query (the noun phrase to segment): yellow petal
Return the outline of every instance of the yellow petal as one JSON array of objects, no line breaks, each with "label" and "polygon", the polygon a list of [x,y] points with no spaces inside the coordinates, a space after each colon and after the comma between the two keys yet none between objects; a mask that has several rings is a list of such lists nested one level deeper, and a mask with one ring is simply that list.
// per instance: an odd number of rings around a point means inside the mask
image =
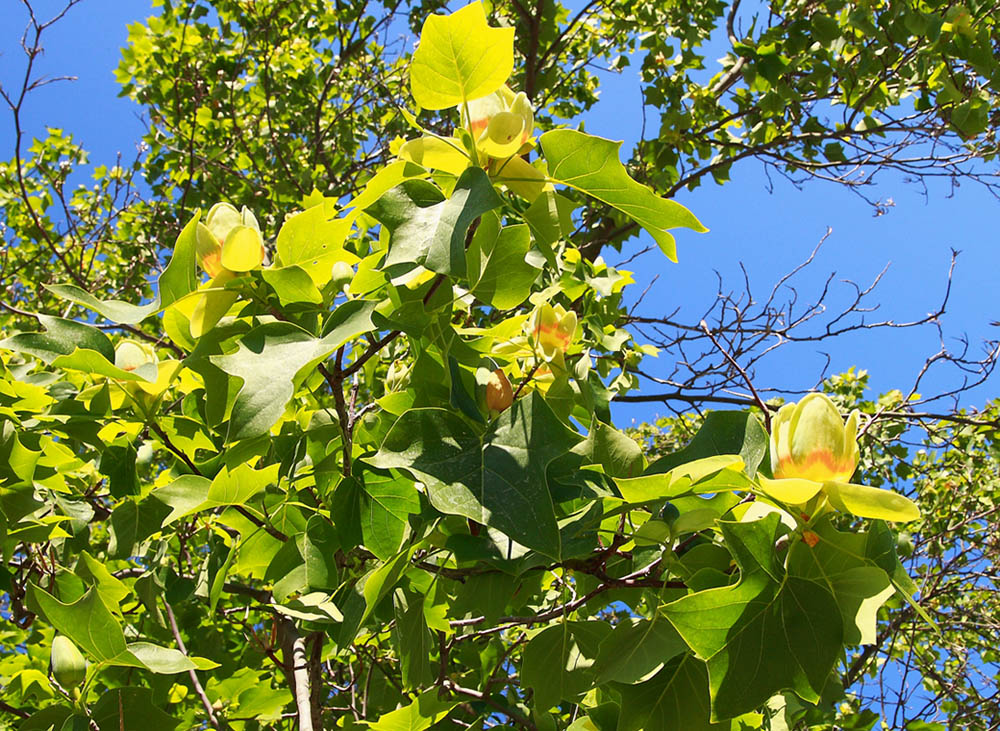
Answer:
[{"label": "yellow petal", "polygon": [[787,478],[774,480],[758,475],[758,480],[763,491],[768,495],[783,503],[794,505],[804,504],[814,497],[823,487],[823,483],[800,478]]},{"label": "yellow petal", "polygon": [[224,268],[234,272],[245,272],[253,269],[260,265],[263,259],[262,237],[258,231],[248,226],[239,225],[232,228],[226,238],[222,247],[221,262]]}]

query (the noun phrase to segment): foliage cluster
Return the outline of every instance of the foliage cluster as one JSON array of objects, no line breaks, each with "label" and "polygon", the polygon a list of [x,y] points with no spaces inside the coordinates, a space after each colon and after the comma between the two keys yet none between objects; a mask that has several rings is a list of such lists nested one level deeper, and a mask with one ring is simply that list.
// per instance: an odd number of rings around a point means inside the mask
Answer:
[{"label": "foliage cluster", "polygon": [[[684,419],[694,437],[646,450],[610,424],[610,402],[638,386],[638,361],[654,351],[624,328],[628,272],[608,266],[598,252],[643,228],[674,259],[673,228],[703,229],[693,214],[634,179],[674,191],[749,156],[822,177],[903,148],[877,142],[894,133],[960,134],[941,170],[961,175],[963,161],[993,153],[986,127],[973,123],[992,102],[995,66],[966,41],[994,33],[989,8],[826,4],[775,9],[770,27],[753,39],[736,33],[739,5],[590,4],[576,15],[557,5],[513,6],[508,27],[490,27],[479,3],[428,21],[412,60],[387,41],[399,6],[378,14],[366,3],[220,2],[165,3],[160,16],[132,29],[119,80],[151,113],[147,158],[96,172],[96,187],[67,190],[65,182],[86,152],[60,129],[35,144],[0,171],[9,244],[4,254],[7,313],[64,311],[4,340],[0,446],[3,589],[13,627],[4,630],[4,708],[17,728],[331,728],[426,729],[436,724],[537,729],[781,728],[872,723],[862,695],[872,656],[916,667],[962,710],[983,687],[970,670],[995,661],[977,618],[989,616],[992,496],[953,489],[956,474],[986,484],[997,453],[991,431],[950,421],[935,432],[949,447],[906,454],[900,428],[865,419],[863,482],[931,496],[914,550],[883,522],[823,511],[828,489],[799,501],[772,480],[767,411]],[[628,169],[613,142],[552,125],[586,110],[597,97],[590,59],[616,60],[640,45],[645,52],[646,99],[662,112],[660,139],[641,146]],[[696,84],[701,45],[724,16],[735,53],[709,85]],[[830,385],[843,409],[880,415],[850,379]],[[866,517],[911,518],[887,490],[877,490]],[[808,109],[843,104],[851,124],[829,124]],[[915,116],[895,115],[913,88],[926,90]],[[934,633],[933,622],[964,632],[949,648]],[[152,270],[164,261],[152,301],[139,306]],[[899,558],[909,553],[909,572],[923,579],[922,606]],[[136,173],[153,187],[147,200],[131,197]],[[886,50],[857,40],[874,32]],[[409,87],[423,112],[407,111]],[[845,686],[862,687],[837,708]],[[420,20],[437,5],[411,6]]]}]

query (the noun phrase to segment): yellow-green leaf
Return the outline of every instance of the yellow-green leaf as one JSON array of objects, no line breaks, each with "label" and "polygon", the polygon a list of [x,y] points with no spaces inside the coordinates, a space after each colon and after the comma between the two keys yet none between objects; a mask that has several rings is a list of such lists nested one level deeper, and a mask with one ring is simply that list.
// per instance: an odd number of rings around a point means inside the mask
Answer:
[{"label": "yellow-green leaf", "polygon": [[688,209],[674,201],[658,196],[648,187],[631,178],[619,159],[620,143],[571,130],[561,129],[545,133],[539,140],[549,167],[550,179],[576,189],[625,213],[650,234],[670,261],[676,261],[675,239],[666,229],[685,227],[701,233],[708,230]]},{"label": "yellow-green leaf", "polygon": [[420,107],[433,110],[449,108],[492,93],[504,84],[513,71],[514,28],[492,28],[487,24],[485,12],[480,2],[474,2],[447,16],[433,15],[428,17],[423,27],[419,46],[414,53],[410,70],[411,88],[414,99]]},{"label": "yellow-green leaf", "polygon": [[860,517],[900,522],[906,522],[918,519],[921,514],[915,503],[903,496],[891,491],[852,483],[827,482],[824,487],[831,504],[839,510],[851,513]]}]

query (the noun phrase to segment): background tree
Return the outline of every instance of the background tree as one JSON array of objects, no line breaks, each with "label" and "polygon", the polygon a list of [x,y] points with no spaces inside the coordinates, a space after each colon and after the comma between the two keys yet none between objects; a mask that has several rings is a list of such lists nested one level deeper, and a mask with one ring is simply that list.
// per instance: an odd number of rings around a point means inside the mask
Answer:
[{"label": "background tree", "polygon": [[[396,136],[411,134],[400,110],[410,105],[406,83],[411,41],[405,39],[437,5],[378,8],[338,3],[166,3],[158,19],[134,29],[120,69],[123,88],[149,110],[148,154],[133,162],[95,171],[96,188],[67,190],[65,182],[87,154],[61,131],[28,146],[17,119],[38,80],[31,68],[47,20],[29,26],[24,87],[3,90],[18,131],[13,159],[2,171],[5,236],[3,283],[9,323],[32,327],[20,311],[59,311],[66,306],[35,285],[67,280],[96,295],[137,301],[150,291],[146,273],[166,264],[172,242],[195,210],[225,199],[255,210],[268,238],[275,236],[284,214],[327,194],[344,201],[361,191],[377,167],[391,159]],[[542,3],[494,8],[493,19],[516,27],[517,71],[511,83],[533,99],[540,128],[576,118],[596,101],[592,63],[623,65],[633,49],[642,52],[646,100],[660,116],[660,132],[639,144],[629,170],[671,194],[710,175],[722,183],[731,162],[754,157],[784,175],[831,178],[861,192],[879,170],[899,168],[918,178],[945,175],[993,184],[988,167],[995,144],[989,122],[995,72],[993,8],[902,4],[750,8],[717,4],[627,7],[595,2],[576,10]],[[995,702],[977,673],[996,674],[987,642],[991,593],[990,547],[979,527],[992,516],[988,493],[972,492],[973,505],[955,502],[946,486],[958,461],[969,458],[986,479],[995,456],[989,437],[996,416],[988,412],[965,417],[947,412],[934,430],[951,448],[912,457],[898,473],[897,489],[944,496],[933,504],[934,527],[917,529],[910,569],[934,578],[927,606],[940,623],[958,606],[973,614],[948,626],[956,632],[940,636],[926,630],[906,607],[889,608],[874,646],[846,665],[842,676],[858,690],[853,712],[887,703],[895,714],[908,705],[884,690],[908,687],[887,670],[874,700],[864,674],[879,655],[917,668],[927,684],[926,706],[905,717],[977,725]],[[668,348],[702,347],[706,361],[668,384],[695,408],[730,398],[722,390],[740,384],[768,336],[797,337],[791,330],[809,321],[782,320],[783,307],[770,301],[756,313],[730,299],[710,324],[641,321],[619,313],[607,326],[645,325],[665,334],[642,338]],[[392,638],[380,637],[360,647],[356,677],[350,663],[329,680],[383,710],[400,701],[394,681],[408,689]],[[216,575],[232,534],[190,522],[171,547],[193,570],[153,578],[156,589],[187,597],[186,580],[200,586]],[[587,261],[639,230],[614,208],[593,206],[578,212],[571,239]],[[174,617],[170,600],[151,609],[165,644],[178,634],[194,649],[225,641],[190,602],[187,616]],[[153,689],[185,713],[211,715],[201,697],[241,696],[242,687],[201,688],[193,670],[189,681]],[[152,423],[128,443],[153,449],[153,460],[138,473],[151,481],[169,461],[177,470],[186,452],[170,429],[158,436]],[[268,655],[293,676],[294,627],[274,621],[269,638],[253,623],[245,631],[261,658]],[[879,418],[865,438],[903,433],[898,420],[919,418],[905,398],[887,409],[864,407]],[[723,27],[733,50],[718,74],[703,84],[704,49]],[[261,717],[288,704],[280,683],[263,683],[239,705],[271,704]],[[22,700],[46,696],[45,683],[23,671],[14,684]],[[641,354],[624,339],[597,364],[634,363]],[[577,272],[593,286],[614,286],[615,275],[580,262]],[[489,572],[483,582],[460,579],[448,601],[492,586]],[[420,118],[428,130],[448,134],[455,119],[427,112]],[[113,326],[156,341],[163,335],[148,322]],[[502,649],[493,671],[519,659],[525,641]],[[638,371],[620,369],[612,387],[621,392],[637,383]],[[297,447],[277,447],[273,456],[298,471]],[[489,677],[470,699],[495,710]],[[957,364],[986,375],[993,364],[989,354],[983,362],[958,357]],[[53,513],[86,521],[87,507],[71,502]],[[82,558],[73,571],[86,585],[99,584]],[[853,384],[841,392],[845,412],[861,397]],[[824,723],[829,707],[805,712],[807,722]],[[426,652],[444,670],[446,645]],[[196,572],[195,546],[213,558]],[[259,592],[258,587],[229,583],[224,592]],[[554,717],[559,725],[580,714],[578,706]],[[404,595],[395,611],[416,621]],[[106,480],[114,479],[118,456],[107,458]],[[857,317],[865,306],[859,300],[840,320]],[[834,327],[806,337],[831,338],[844,330]],[[129,480],[130,445],[122,442],[124,469]],[[446,652],[456,669],[469,666],[465,658]],[[554,584],[539,587],[554,597],[568,588]],[[19,562],[15,588],[32,570]],[[90,506],[98,517],[112,505],[98,501]],[[984,648],[963,665],[962,651]],[[671,424],[668,441],[687,433]],[[54,392],[83,387],[71,379]],[[162,342],[162,348],[186,350],[185,344]],[[265,604],[273,596],[242,594]],[[23,667],[38,670],[30,651]],[[523,715],[512,723],[539,723]],[[105,495],[102,485],[85,500]],[[885,454],[906,458],[893,446]]]}]

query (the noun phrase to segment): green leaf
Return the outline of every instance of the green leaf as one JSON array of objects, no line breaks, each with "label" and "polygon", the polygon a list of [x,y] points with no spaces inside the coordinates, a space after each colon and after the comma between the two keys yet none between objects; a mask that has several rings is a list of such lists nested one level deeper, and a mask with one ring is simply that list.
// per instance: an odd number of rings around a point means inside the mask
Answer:
[{"label": "green leaf", "polygon": [[608,634],[610,627],[605,622],[589,621],[585,622],[564,622],[547,628],[532,638],[525,648],[522,659],[521,680],[524,685],[533,689],[535,708],[540,711],[547,710],[563,700],[574,700],[592,686],[594,677],[591,670],[600,643]]},{"label": "green leaf", "polygon": [[457,415],[446,410],[430,408],[414,409],[405,412],[389,431],[378,454],[367,460],[376,467],[399,469],[426,483],[431,504],[444,513],[461,515],[497,529],[522,544],[556,558],[560,557],[561,545],[555,513],[545,474],[548,464],[572,448],[581,438],[563,425],[539,395],[532,394],[517,401],[494,422],[483,437]]},{"label": "green leaf", "polygon": [[655,474],[667,472],[682,464],[711,456],[740,454],[744,462],[747,474],[752,478],[767,455],[769,436],[757,418],[748,412],[736,411],[716,411],[708,414],[696,435],[685,448],[675,453],[665,456],[649,465],[645,474]]},{"label": "green leaf", "polygon": [[625,502],[636,504],[696,493],[704,494],[712,492],[746,489],[752,484],[743,471],[745,466],[743,461],[738,455],[719,455],[695,460],[679,465],[669,472],[649,474],[634,478],[616,478],[615,482]]},{"label": "green leaf", "polygon": [[501,227],[499,217],[494,215],[484,215],[467,253],[467,267],[470,289],[477,299],[486,304],[501,310],[510,310],[523,303],[531,292],[532,286],[541,270],[526,261],[525,257],[531,246],[531,236],[527,225],[523,224]]},{"label": "green leaf", "polygon": [[135,642],[127,645],[127,651],[119,656],[112,663],[145,668],[155,673],[164,675],[175,674],[192,670],[205,670],[218,667],[218,663],[203,658],[187,656],[175,649],[160,646],[146,642]]},{"label": "green leaf", "polygon": [[831,504],[843,512],[849,512],[860,517],[899,522],[909,522],[920,518],[920,511],[914,502],[904,496],[890,490],[856,484],[839,482],[826,482],[824,486],[824,490]]},{"label": "green leaf", "polygon": [[708,679],[705,665],[687,652],[668,661],[665,666],[656,676],[641,684],[621,687],[622,707],[618,731],[674,731],[679,728],[688,731],[729,731],[730,723],[712,723],[710,714]]},{"label": "green leaf", "polygon": [[270,283],[278,281],[290,288],[296,282],[299,288],[311,294],[297,273],[283,273],[289,268],[296,268],[307,273],[315,287],[321,287],[331,280],[334,262],[343,261],[353,265],[359,261],[358,257],[343,247],[356,217],[352,215],[337,219],[335,207],[328,201],[286,218],[276,238],[275,247],[281,267],[272,269],[265,279]]},{"label": "green leaf", "polygon": [[878,609],[894,592],[891,580],[885,569],[876,564],[876,559],[882,560],[879,536],[874,533],[843,533],[832,527],[828,520],[823,520],[811,528],[820,540],[814,547],[803,541],[797,541],[789,548],[788,573],[821,582],[835,598],[840,609],[844,628],[844,642],[850,644],[870,644],[876,641],[876,617]]},{"label": "green leaf", "polygon": [[224,466],[212,481],[209,487],[205,503],[200,509],[206,509],[229,505],[244,505],[252,497],[269,486],[277,483],[280,465],[276,463],[258,470],[254,469],[246,464],[241,464],[231,471]]},{"label": "green leaf", "polygon": [[375,731],[424,731],[439,721],[458,704],[458,700],[440,699],[438,689],[431,689],[421,694],[411,703],[387,714],[383,714],[379,719],[368,726]]},{"label": "green leaf", "polygon": [[394,603],[396,623],[396,639],[399,649],[399,662],[403,685],[406,689],[428,685],[433,682],[433,678],[430,659],[434,645],[434,640],[427,626],[424,614],[423,596],[417,594],[397,592]]},{"label": "green leaf", "polygon": [[210,356],[209,360],[223,371],[242,380],[243,384],[233,405],[229,428],[228,441],[235,441],[265,434],[281,417],[287,403],[292,397],[298,380],[347,341],[374,328],[371,318],[375,304],[357,299],[339,306],[331,318],[332,328],[324,338],[317,338],[290,322],[273,322],[260,325],[242,337],[237,353]]},{"label": "green leaf", "polygon": [[391,233],[389,250],[382,268],[402,273],[420,265],[437,273],[464,277],[466,273],[465,240],[468,228],[479,216],[503,204],[486,174],[481,168],[469,168],[460,176],[450,197],[446,199],[437,187],[423,180],[409,180],[385,193],[367,212],[387,227]]},{"label": "green leaf", "polygon": [[139,306],[118,300],[100,300],[76,285],[45,285],[47,289],[57,296],[88,308],[100,314],[110,321],[123,324],[136,324],[167,307],[197,289],[198,281],[196,270],[196,231],[200,216],[199,210],[178,235],[170,261],[158,279],[158,294],[151,303]]},{"label": "green leaf", "polygon": [[630,684],[639,683],[660,669],[665,663],[678,654],[685,651],[687,646],[671,624],[657,615],[650,619],[637,618],[623,619],[602,642],[595,662],[594,671],[598,684],[613,681]]},{"label": "green leaf", "polygon": [[305,569],[305,583],[308,588],[332,590],[338,588],[339,576],[335,555],[340,546],[335,528],[327,519],[319,515],[314,515],[308,521],[305,532],[299,535],[296,540],[298,549],[302,557]]},{"label": "green leaf", "polygon": [[769,566],[759,563],[764,545],[774,546],[779,522],[776,514],[751,523],[718,522],[728,545],[740,547],[733,552],[742,572],[738,585],[700,591],[670,603],[662,610],[698,658],[708,662],[713,720],[729,719],[757,708],[778,691],[791,689],[810,704],[817,702],[844,643],[840,612],[831,593],[817,582],[783,574],[778,582],[770,575],[777,572],[771,548]]},{"label": "green leaf", "polygon": [[0,347],[35,356],[49,365],[60,355],[70,355],[77,349],[94,351],[110,362],[114,362],[114,347],[109,338],[99,329],[76,321],[45,315],[36,315],[38,322],[45,328],[45,332],[20,333],[0,342]]},{"label": "green leaf", "polygon": [[145,731],[173,731],[181,722],[168,715],[153,701],[151,689],[146,688],[128,687],[114,689],[104,693],[91,709],[91,717],[102,731],[119,731],[123,729],[141,729]]},{"label": "green leaf", "polygon": [[96,560],[86,551],[81,551],[75,572],[86,584],[95,588],[107,608],[113,612],[120,612],[120,603],[131,593],[125,584],[111,574],[103,563]]},{"label": "green leaf", "polygon": [[144,541],[160,529],[170,512],[169,508],[159,501],[145,500],[138,502],[133,499],[125,499],[115,508],[110,517],[111,525],[112,541],[108,549],[112,558],[120,559],[127,558],[131,555],[135,545]]},{"label": "green leaf", "polygon": [[381,560],[387,560],[398,552],[402,543],[409,515],[420,512],[420,503],[419,496],[412,482],[403,478],[395,477],[388,473],[381,473],[366,469],[363,473],[363,489],[360,502],[360,519],[364,545]]},{"label": "green leaf", "polygon": [[140,489],[136,469],[136,463],[137,453],[132,443],[124,445],[109,445],[101,456],[99,466],[100,472],[109,478],[109,492],[116,498],[120,498],[130,495],[139,495]]},{"label": "green leaf", "polygon": [[261,273],[264,279],[277,295],[281,306],[303,302],[317,304],[322,303],[322,295],[316,286],[311,276],[303,269],[296,265],[286,267],[263,270]]},{"label": "green leaf", "polygon": [[573,448],[574,452],[583,455],[592,464],[600,464],[608,476],[620,478],[631,478],[639,475],[643,472],[644,460],[641,448],[632,438],[609,425],[601,422],[595,418],[592,422],[588,438]]},{"label": "green leaf", "polygon": [[35,584],[29,584],[29,602],[34,602],[44,616],[55,629],[70,638],[76,645],[99,661],[112,661],[127,651],[124,634],[121,626],[109,611],[96,588],[89,589],[73,603],[65,604]]},{"label": "green leaf", "polygon": [[424,23],[419,44],[412,58],[410,70],[411,89],[415,101],[420,107],[433,110],[449,108],[490,94],[499,89],[513,72],[513,60],[514,28],[492,28],[488,25],[482,5],[478,0],[447,16],[429,15]]},{"label": "green leaf", "polygon": [[674,201],[657,196],[650,188],[633,180],[619,160],[620,143],[567,129],[548,131],[539,139],[549,168],[549,176],[555,181],[572,187],[625,213],[649,233],[669,259],[676,262],[676,249],[674,237],[666,230],[684,226],[700,233],[708,231],[689,210]]},{"label": "green leaf", "polygon": [[219,600],[221,597],[224,589],[226,577],[238,553],[240,543],[234,540],[228,552],[224,561],[212,577],[208,595],[210,612],[214,614]]}]

